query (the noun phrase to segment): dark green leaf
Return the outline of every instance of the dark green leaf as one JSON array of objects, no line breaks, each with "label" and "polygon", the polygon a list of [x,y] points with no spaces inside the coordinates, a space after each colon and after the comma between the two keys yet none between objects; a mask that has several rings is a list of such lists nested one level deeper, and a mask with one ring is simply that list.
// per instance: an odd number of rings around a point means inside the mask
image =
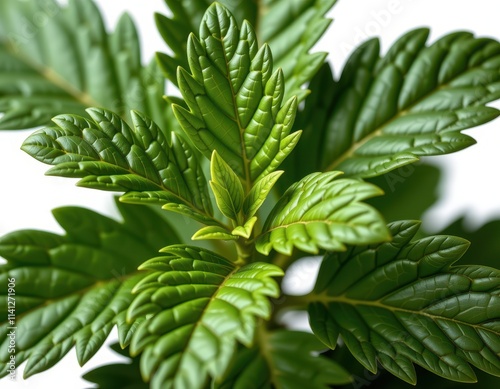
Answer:
[{"label": "dark green leaf", "polygon": [[306,173],[321,170],[340,170],[351,176],[364,177],[376,176],[418,160],[420,156],[445,154],[460,150],[476,142],[460,131],[488,122],[498,116],[498,111],[484,105],[500,97],[500,43],[490,39],[473,37],[470,33],[460,32],[447,35],[431,45],[426,47],[428,29],[419,29],[406,34],[395,43],[384,58],[379,58],[379,40],[370,40],[357,49],[349,60],[338,82],[333,81],[330,71],[325,67],[311,83],[313,94],[306,103],[306,107],[298,119],[298,124],[307,123],[303,128],[305,135],[296,159],[302,163],[312,155],[315,159],[300,168]]},{"label": "dark green leaf", "polygon": [[[313,77],[325,59],[327,53],[309,53],[328,27],[331,20],[324,17],[337,0],[268,0],[260,2],[253,0],[224,0],[219,2],[231,12],[240,26],[246,19],[256,30],[256,34],[262,42],[268,43],[272,50],[276,68],[281,67],[285,75],[286,91],[285,100],[296,94],[301,101],[308,93],[300,88]],[[157,27],[165,41],[172,51],[173,55],[158,53],[157,59],[166,77],[177,85],[176,71],[179,66],[188,68],[188,60],[185,55],[187,48],[186,42],[190,33],[197,32],[205,11],[213,2],[209,0],[188,1],[184,0],[165,0],[166,4],[172,13],[171,17],[158,14],[156,18]]]},{"label": "dark green leaf", "polygon": [[[0,350],[0,361],[2,365],[2,375],[7,374],[6,364],[9,360],[8,346],[10,327],[16,326],[16,365],[28,360],[24,373],[25,378],[54,366],[74,345],[80,365],[86,363],[102,345],[114,326],[118,327],[120,341],[123,346],[127,345],[136,326],[141,320],[126,322],[126,311],[133,300],[132,289],[144,275],[137,273],[137,267],[145,260],[157,254],[159,247],[169,242],[174,243],[178,241],[172,229],[154,212],[143,207],[141,213],[136,213],[134,206],[118,204],[125,222],[120,223],[84,208],[67,207],[54,210],[54,216],[66,232],[65,236],[39,231],[17,231],[0,238],[0,254],[8,263],[0,267],[0,281],[2,298],[0,304],[1,319],[0,330],[3,339]],[[16,306],[15,323],[8,321],[7,289],[8,279],[15,279]]]},{"label": "dark green leaf", "polygon": [[[404,166],[382,175],[368,181],[379,187],[384,191],[385,195],[371,199],[366,202],[375,207],[384,217],[386,221],[390,222],[400,220],[404,218],[416,220],[420,220],[425,212],[438,200],[438,186],[441,176],[440,170],[436,166],[412,164]],[[464,236],[461,234],[457,234],[450,233],[451,235]]]},{"label": "dark green leaf", "polygon": [[310,323],[315,334],[327,345],[334,349],[339,334],[353,355],[370,371],[377,372],[377,361],[388,371],[407,382],[415,384],[416,378],[413,362],[447,379],[462,382],[475,382],[475,375],[470,365],[500,377],[500,360],[498,352],[500,348],[500,314],[498,297],[500,282],[500,271],[491,268],[476,266],[450,266],[461,257],[470,244],[463,239],[449,236],[436,236],[412,241],[420,224],[412,221],[394,222],[390,227],[394,241],[376,246],[352,247],[345,254],[327,254],[322,265],[314,292],[309,297]]},{"label": "dark green leaf", "polygon": [[464,260],[471,264],[489,266],[495,268],[500,268],[500,220],[491,221],[478,228],[473,228],[467,225],[464,217],[458,219],[439,233],[460,236],[470,241],[471,245],[464,255]]},{"label": "dark green leaf", "polygon": [[264,14],[260,21],[258,33],[262,42],[267,42],[271,48],[276,67],[282,68],[284,73],[287,93],[285,99],[296,94],[300,101],[307,97],[307,92],[300,88],[305,84],[310,81],[320,68],[328,54],[322,52],[310,53],[310,51],[324,33],[331,23],[331,19],[325,18],[325,14],[332,8],[337,0],[264,0],[263,4]]},{"label": "dark green leaf", "polygon": [[241,389],[248,388],[249,383],[253,382],[255,388],[302,389],[326,389],[332,387],[329,385],[339,385],[351,382],[351,378],[348,372],[335,362],[324,357],[319,353],[325,348],[314,336],[308,333],[301,332],[280,330],[265,335],[262,341],[262,347],[240,350],[231,366],[227,375],[221,382],[215,385],[215,389]]},{"label": "dark green leaf", "polygon": [[[97,385],[99,389],[148,389],[150,386],[143,382],[141,376],[140,371],[139,358],[128,359],[131,361],[128,363],[120,363],[104,365],[96,368],[84,374],[82,378]],[[119,344],[114,344],[110,347],[116,352],[128,358],[128,348],[122,350]]]},{"label": "dark green leaf", "polygon": [[38,1],[34,0],[14,1],[0,2],[0,95],[0,111],[6,114],[0,118],[0,129],[20,129],[49,124],[52,117],[62,113],[83,114],[86,107],[91,106],[105,107],[118,113],[121,117],[131,119],[127,115],[132,108],[146,113],[163,126],[168,115],[167,104],[162,98],[164,91],[164,80],[154,61],[147,67],[142,67],[139,41],[133,20],[126,14],[120,19],[114,32],[107,34],[100,12],[92,0],[71,0],[65,7],[52,0]]}]

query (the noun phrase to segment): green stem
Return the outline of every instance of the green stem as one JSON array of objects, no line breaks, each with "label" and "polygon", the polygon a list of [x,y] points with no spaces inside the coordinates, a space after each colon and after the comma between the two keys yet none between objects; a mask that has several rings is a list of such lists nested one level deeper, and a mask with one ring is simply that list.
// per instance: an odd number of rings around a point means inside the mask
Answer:
[{"label": "green stem", "polygon": [[253,257],[254,250],[254,246],[253,244],[249,244],[244,238],[240,237],[235,243],[236,243],[236,248],[239,262],[240,261],[244,261],[242,262],[247,263],[251,262],[251,258]]}]

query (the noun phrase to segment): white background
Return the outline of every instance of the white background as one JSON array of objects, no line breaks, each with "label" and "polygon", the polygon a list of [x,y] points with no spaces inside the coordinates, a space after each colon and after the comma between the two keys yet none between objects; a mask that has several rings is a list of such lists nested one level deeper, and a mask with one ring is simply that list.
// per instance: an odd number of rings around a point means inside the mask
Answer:
[{"label": "white background", "polygon": [[[340,0],[330,15],[335,20],[317,49],[330,52],[329,59],[333,64],[337,76],[350,50],[362,40],[375,36],[381,36],[383,52],[387,50],[392,42],[409,29],[425,26],[432,27],[431,41],[453,30],[469,30],[480,36],[489,36],[500,40],[499,8],[497,0],[476,0],[472,6],[470,2],[451,0]],[[35,228],[61,232],[52,218],[49,210],[62,205],[82,205],[109,215],[114,215],[110,193],[77,188],[71,180],[44,176],[45,166],[20,151],[19,146],[31,131],[0,132],[0,177],[2,188],[0,192],[0,235],[22,228]],[[449,156],[428,158],[430,162],[445,166],[441,201],[426,216],[425,221],[429,229],[440,229],[459,215],[466,214],[470,226],[478,226],[490,219],[500,216],[500,203],[497,179],[497,168],[500,164],[500,120],[466,132],[477,140],[478,144],[466,150]],[[2,388],[69,388],[76,389],[90,387],[80,377],[81,373],[112,359],[119,360],[104,347],[83,369],[78,366],[74,351],[70,352],[66,358],[50,371],[22,381],[22,365],[18,371],[18,382],[12,383],[5,379],[1,381]],[[152,14],[156,10],[165,12],[165,6],[161,0],[133,0],[109,1],[99,0],[98,4],[104,12],[108,26],[114,26],[120,14],[126,9],[130,12],[141,30],[145,62],[157,50],[165,50],[165,46],[155,30]]]}]

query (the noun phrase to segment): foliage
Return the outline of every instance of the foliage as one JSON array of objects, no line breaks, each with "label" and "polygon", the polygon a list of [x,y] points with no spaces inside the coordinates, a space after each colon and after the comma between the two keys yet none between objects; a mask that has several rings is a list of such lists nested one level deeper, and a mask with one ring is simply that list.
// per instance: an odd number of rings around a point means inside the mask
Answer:
[{"label": "foliage", "polygon": [[[80,187],[116,192],[121,222],[82,208],[64,207],[53,211],[65,234],[28,230],[17,231],[0,238],[1,317],[0,322],[2,375],[7,376],[14,356],[16,366],[25,361],[24,377],[46,371],[73,348],[82,366],[100,349],[113,328],[118,327],[119,343],[112,348],[130,360],[89,371],[83,377],[101,388],[304,388],[321,389],[356,384],[363,369],[380,376],[380,385],[416,384],[419,376],[426,385],[476,381],[475,368],[488,375],[487,385],[500,375],[500,270],[496,270],[498,222],[492,222],[474,233],[455,223],[440,235],[425,237],[416,221],[435,200],[440,170],[426,165],[412,165],[422,157],[452,153],[476,142],[462,131],[495,119],[500,111],[486,105],[500,97],[500,42],[461,31],[428,43],[428,29],[409,31],[381,57],[378,39],[370,40],[355,50],[337,80],[325,60],[327,53],[314,53],[313,47],[331,22],[325,16],[336,0],[191,1],[167,0],[168,16],[156,14],[156,24],[170,51],[142,66],[139,41],[131,17],[124,15],[112,33],[107,31],[93,0],[71,0],[63,7],[53,0],[1,1],[0,7],[0,128],[14,130],[43,126],[29,134],[21,149],[39,161],[52,166],[46,174],[77,179]],[[294,262],[310,253],[324,257],[312,292],[304,296],[287,296],[279,284]],[[290,330],[285,316],[291,309],[308,313],[312,333]],[[51,19],[30,33],[22,26],[34,14]],[[182,96],[164,96],[166,79]],[[193,219],[194,231],[185,231],[185,218]],[[463,255],[472,265],[456,265]],[[15,348],[10,347],[12,330],[15,334]]]}]

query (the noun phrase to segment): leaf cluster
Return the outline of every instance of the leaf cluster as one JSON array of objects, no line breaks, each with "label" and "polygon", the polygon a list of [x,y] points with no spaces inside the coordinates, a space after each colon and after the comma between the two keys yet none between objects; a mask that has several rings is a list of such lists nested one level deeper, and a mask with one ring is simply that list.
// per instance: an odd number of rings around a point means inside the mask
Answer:
[{"label": "leaf cluster", "polygon": [[[25,378],[49,369],[74,347],[81,366],[99,350],[115,326],[120,340],[113,348],[131,360],[91,370],[83,377],[103,388],[236,388],[323,389],[356,383],[359,367],[377,375],[380,367],[386,372],[381,382],[392,382],[387,373],[414,386],[418,375],[433,383],[434,377],[416,370],[415,366],[454,382],[476,382],[476,370],[500,377],[500,270],[495,269],[497,221],[470,234],[457,221],[440,235],[425,237],[417,220],[435,200],[439,170],[425,165],[412,165],[424,156],[448,154],[469,147],[476,141],[462,131],[495,119],[500,112],[486,104],[500,98],[500,42],[461,31],[428,43],[428,29],[409,31],[381,57],[379,40],[369,40],[354,51],[337,80],[325,60],[326,53],[313,53],[313,47],[331,22],[326,16],[336,0],[191,1],[167,0],[168,16],[155,14],[156,24],[170,51],[158,54],[148,66],[143,65],[135,26],[129,15],[122,16],[114,31],[108,32],[93,0],[71,0],[63,6],[52,0],[2,1],[0,9],[0,129],[26,129],[42,125],[28,136],[21,149],[50,168],[47,175],[78,179],[77,186],[118,193],[117,204],[122,222],[74,206],[53,210],[64,235],[24,229],[0,238],[0,284],[16,283],[16,318],[12,319],[7,286],[0,291],[1,375],[7,375],[10,358],[7,333],[16,326],[16,364],[26,361]],[[281,289],[281,279],[293,273],[293,264],[309,254],[323,257],[313,292],[303,296],[289,296]],[[286,318],[291,310],[308,314],[311,333],[292,330]],[[489,249],[488,267],[476,261],[483,251],[473,247],[467,258],[468,240],[448,234],[467,236]],[[29,37],[23,24],[37,13],[51,19],[48,23],[32,23],[35,32]],[[180,96],[165,96],[165,79],[180,91]],[[463,255],[474,264],[455,265]]]}]

